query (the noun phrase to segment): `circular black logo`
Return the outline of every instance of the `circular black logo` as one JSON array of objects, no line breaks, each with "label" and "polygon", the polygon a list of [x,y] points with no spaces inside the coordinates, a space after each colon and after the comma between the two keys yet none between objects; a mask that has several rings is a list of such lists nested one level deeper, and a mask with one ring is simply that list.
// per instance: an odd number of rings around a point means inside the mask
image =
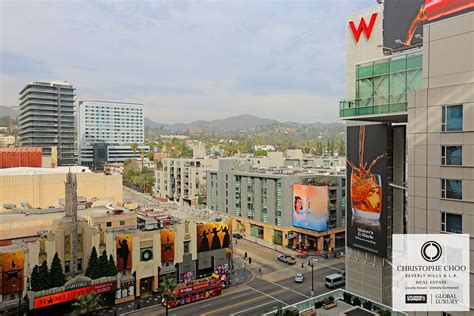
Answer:
[{"label": "circular black logo", "polygon": [[424,259],[425,260],[429,262],[434,262],[440,259],[440,258],[442,254],[442,248],[440,244],[435,241],[426,241],[421,248],[421,254]]}]

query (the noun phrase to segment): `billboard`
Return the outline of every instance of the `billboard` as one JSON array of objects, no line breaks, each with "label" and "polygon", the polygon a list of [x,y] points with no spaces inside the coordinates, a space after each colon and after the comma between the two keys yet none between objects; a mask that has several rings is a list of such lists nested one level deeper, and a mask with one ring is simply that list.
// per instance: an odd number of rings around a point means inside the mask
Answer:
[{"label": "billboard", "polygon": [[347,246],[353,247],[378,256],[386,258],[387,254],[387,198],[388,194],[387,177],[387,141],[389,129],[388,125],[380,124],[379,125],[353,126],[347,128],[347,196],[346,200],[347,206]]},{"label": "billboard", "polygon": [[1,280],[2,284],[1,293],[4,294],[22,291],[23,290],[24,274],[24,250],[19,250],[17,251],[13,251],[2,253],[0,255],[0,260],[2,263],[2,273]]},{"label": "billboard", "polygon": [[319,186],[295,184],[293,187],[293,209],[292,213],[293,221],[293,226],[318,231],[324,231],[328,229],[328,186]]},{"label": "billboard", "polygon": [[197,248],[198,252],[203,252],[230,247],[232,231],[231,233],[231,221],[223,221],[221,222],[216,222],[205,224],[197,224]]},{"label": "billboard", "polygon": [[384,7],[383,32],[383,46],[392,49],[400,49],[407,48],[413,45],[421,44],[424,24],[443,19],[472,10],[474,9],[474,1],[470,0],[384,0]]},{"label": "billboard", "polygon": [[129,234],[126,235],[116,236],[117,262],[117,267],[118,271],[128,270],[127,269],[132,269],[132,236]]},{"label": "billboard", "polygon": [[161,262],[173,261],[174,259],[174,249],[175,251],[174,242],[174,230],[172,229],[164,229],[160,231],[161,239]]}]

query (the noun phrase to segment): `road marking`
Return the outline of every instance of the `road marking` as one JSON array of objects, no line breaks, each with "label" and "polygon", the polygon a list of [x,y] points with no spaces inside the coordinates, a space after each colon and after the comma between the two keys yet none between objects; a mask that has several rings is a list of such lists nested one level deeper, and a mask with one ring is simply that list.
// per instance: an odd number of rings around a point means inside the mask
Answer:
[{"label": "road marking", "polygon": [[[339,272],[341,272],[341,269],[338,269],[332,266],[328,265],[326,265],[320,262],[316,259],[317,260],[311,260],[317,264],[321,265],[321,266],[335,270]],[[344,262],[337,262],[339,263],[335,263],[334,265],[338,264],[342,264]]]},{"label": "road marking", "polygon": [[308,296],[299,292],[288,287],[283,286],[277,283],[270,281],[266,281],[268,282],[278,286],[282,288],[295,293],[299,295],[303,296],[307,298],[310,298],[310,296]]},{"label": "road marking", "polygon": [[[202,316],[212,314],[228,309],[244,304],[248,304],[250,302],[258,300],[263,299],[267,296],[271,298],[272,302],[279,301],[286,305],[289,305],[284,302],[271,296],[271,295],[266,294],[253,288],[248,288],[250,289],[260,293],[264,295],[265,296],[259,296],[254,298],[230,305],[227,305],[223,307],[210,311],[209,311],[204,314],[199,314]],[[285,290],[281,290],[270,293],[274,295],[278,293],[285,292]]]},{"label": "road marking", "polygon": [[[240,311],[236,313],[231,314],[231,316],[237,315],[254,309],[259,308],[266,305],[272,304],[275,302],[273,301],[269,301],[271,302],[264,303],[260,305],[253,307],[243,310]],[[285,304],[286,307],[289,304]]]}]

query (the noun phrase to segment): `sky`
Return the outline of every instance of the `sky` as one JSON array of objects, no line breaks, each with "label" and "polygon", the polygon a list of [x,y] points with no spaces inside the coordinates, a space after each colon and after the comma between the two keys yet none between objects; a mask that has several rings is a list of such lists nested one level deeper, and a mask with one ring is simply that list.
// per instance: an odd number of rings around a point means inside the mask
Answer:
[{"label": "sky", "polygon": [[376,4],[375,0],[294,0],[278,1],[256,0],[200,1],[151,1],[1,0],[0,5],[0,105],[18,106],[18,92],[30,81],[64,80],[76,86],[76,101],[89,99],[139,102],[144,104],[146,117],[159,122],[170,123],[218,119],[241,114],[249,114],[282,121],[327,122],[338,120],[338,102],[344,95],[344,77],[346,17],[358,11]]}]

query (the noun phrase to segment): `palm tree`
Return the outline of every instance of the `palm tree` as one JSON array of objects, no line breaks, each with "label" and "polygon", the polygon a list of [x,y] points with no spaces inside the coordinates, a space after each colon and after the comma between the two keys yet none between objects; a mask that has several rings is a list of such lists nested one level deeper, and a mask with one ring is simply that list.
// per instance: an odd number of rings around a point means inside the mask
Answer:
[{"label": "palm tree", "polygon": [[177,287],[175,279],[173,279],[169,278],[164,280],[160,283],[158,288],[158,292],[162,294],[163,300],[162,302],[166,309],[166,316],[168,316],[168,312],[169,306],[167,302],[167,301],[173,293]]},{"label": "palm tree", "polygon": [[78,297],[76,302],[72,304],[73,307],[76,315],[89,315],[95,310],[99,309],[101,306],[101,299],[99,295],[95,292],[91,292],[89,293]]},{"label": "palm tree", "polygon": [[138,149],[138,144],[136,143],[132,143],[131,146],[131,148],[134,154],[134,158],[135,160],[135,156]]}]

